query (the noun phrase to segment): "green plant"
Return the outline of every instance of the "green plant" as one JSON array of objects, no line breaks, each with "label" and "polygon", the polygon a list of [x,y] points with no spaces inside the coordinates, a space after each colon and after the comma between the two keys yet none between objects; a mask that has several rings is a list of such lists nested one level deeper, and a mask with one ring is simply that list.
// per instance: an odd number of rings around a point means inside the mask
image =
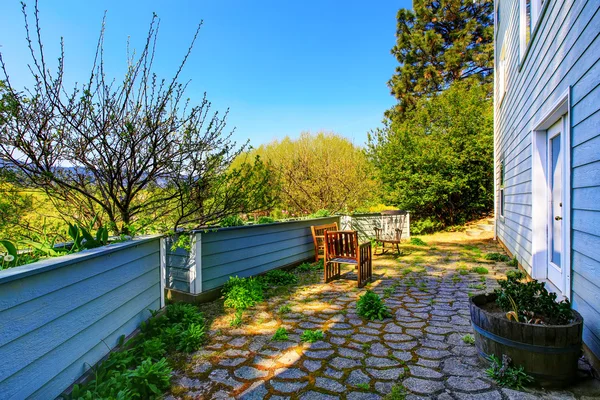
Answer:
[{"label": "green plant", "polygon": [[191,234],[188,234],[182,233],[176,236],[175,235],[173,242],[171,246],[171,251],[175,251],[179,248],[189,251],[191,250]]},{"label": "green plant", "polygon": [[427,243],[425,242],[421,239],[417,237],[411,237],[410,241],[410,245],[419,246],[427,246]]},{"label": "green plant", "polygon": [[331,213],[329,210],[325,209],[319,209],[319,210],[309,215],[309,217],[314,218],[318,218],[327,217],[331,215]]},{"label": "green plant", "polygon": [[443,228],[443,224],[436,220],[432,218],[426,217],[428,218],[424,218],[411,221],[410,229],[412,234],[421,235],[430,234],[440,230]]},{"label": "green plant", "polygon": [[231,215],[233,216],[229,216],[222,219],[221,220],[219,224],[222,227],[230,227],[241,226],[245,225],[245,224],[243,220],[240,216],[236,215]]},{"label": "green plant", "polygon": [[383,289],[383,296],[384,298],[388,298],[393,294],[394,290],[394,288],[390,287]]},{"label": "green plant", "polygon": [[178,346],[178,350],[189,353],[198,349],[204,341],[206,333],[204,324],[192,323],[186,329],[181,332],[180,338],[180,342]]},{"label": "green plant", "polygon": [[430,299],[428,302],[429,305],[431,306],[435,305],[437,301],[434,299]]},{"label": "green plant", "polygon": [[365,342],[364,344],[363,342],[361,346],[363,351],[368,351],[371,347],[371,343]]},{"label": "green plant", "polygon": [[469,284],[468,287],[471,288],[479,290],[483,290],[485,289],[485,285],[483,284]]},{"label": "green plant", "polygon": [[384,399],[387,400],[405,400],[407,395],[407,391],[403,384],[399,383],[392,387],[391,392],[386,395]]},{"label": "green plant", "polygon": [[369,390],[370,389],[370,385],[367,383],[358,383],[354,385],[356,386],[354,387],[365,390]]},{"label": "green plant", "polygon": [[510,270],[506,272],[506,274],[507,278],[512,279],[520,280],[524,278],[525,276],[524,272],[521,271],[517,269],[513,270]]},{"label": "green plant", "polygon": [[462,263],[458,265],[457,271],[458,271],[460,275],[467,275],[469,274],[469,270],[466,264]]},{"label": "green plant", "polygon": [[469,334],[467,334],[461,337],[462,341],[466,344],[472,345],[475,343],[475,339],[474,339],[473,335]]},{"label": "green plant", "polygon": [[145,360],[136,368],[126,373],[126,376],[129,380],[128,387],[132,398],[150,399],[157,398],[161,398],[163,393],[170,387],[171,369],[168,365],[166,359],[164,358],[154,363],[150,358]]},{"label": "green plant", "polygon": [[360,296],[357,302],[357,314],[369,320],[373,320],[377,319],[382,320],[388,317],[391,317],[391,313],[377,294],[370,290],[367,290],[364,295]]},{"label": "green plant", "polygon": [[243,311],[241,310],[237,310],[239,311],[236,311],[233,318],[232,318],[230,322],[230,326],[234,327],[238,327],[242,325],[243,321]]},{"label": "green plant", "polygon": [[241,278],[236,276],[230,278],[222,288],[222,292],[225,298],[224,306],[238,310],[244,310],[263,300],[263,283],[255,278]]},{"label": "green plant", "polygon": [[563,300],[557,303],[557,297],[556,293],[549,293],[544,284],[534,280],[527,282],[520,281],[522,274],[513,274],[505,280],[499,281],[500,288],[495,290],[497,296],[496,303],[505,312],[512,312],[512,317],[517,319],[521,322],[530,323],[565,324],[570,322],[572,318],[571,306],[569,300]]},{"label": "green plant", "polygon": [[517,255],[515,255],[512,260],[510,260],[507,264],[512,267],[517,268],[518,266],[518,260],[516,256]]},{"label": "green plant", "polygon": [[278,312],[280,314],[286,314],[291,312],[292,311],[290,306],[288,305],[283,305],[279,307]]},{"label": "green plant", "polygon": [[322,331],[320,330],[304,330],[302,334],[301,335],[301,341],[311,343],[318,341],[323,339],[324,335]]},{"label": "green plant", "polygon": [[506,355],[502,355],[502,360],[498,359],[495,355],[489,355],[490,367],[486,370],[486,374],[491,378],[494,379],[499,386],[504,386],[516,389],[522,389],[526,385],[531,383],[535,380],[525,372],[523,367],[521,366],[516,367],[511,365],[512,363],[511,359]]},{"label": "green plant", "polygon": [[262,216],[258,218],[257,223],[260,224],[267,224],[274,223],[275,221],[275,219],[271,217],[266,216]]},{"label": "green plant", "polygon": [[281,327],[277,329],[275,333],[272,337],[271,340],[274,341],[284,341],[288,339],[288,334],[285,328]]},{"label": "green plant", "polygon": [[489,253],[484,256],[484,258],[487,260],[493,261],[506,262],[510,261],[510,259],[507,255],[499,253]]},{"label": "green plant", "polygon": [[479,267],[473,267],[471,270],[471,271],[481,275],[484,275],[489,273],[489,271],[487,268],[478,266]]},{"label": "green plant", "polygon": [[259,278],[264,284],[266,286],[281,286],[298,283],[298,277],[294,274],[280,269],[276,269],[268,272],[264,275]]},{"label": "green plant", "polygon": [[166,351],[166,347],[160,337],[156,337],[142,343],[140,347],[141,347],[142,357],[145,358],[149,358],[153,360],[159,360],[165,355]]},{"label": "green plant", "polygon": [[453,283],[456,284],[462,281],[462,278],[458,275],[453,275],[451,279],[452,279]]}]

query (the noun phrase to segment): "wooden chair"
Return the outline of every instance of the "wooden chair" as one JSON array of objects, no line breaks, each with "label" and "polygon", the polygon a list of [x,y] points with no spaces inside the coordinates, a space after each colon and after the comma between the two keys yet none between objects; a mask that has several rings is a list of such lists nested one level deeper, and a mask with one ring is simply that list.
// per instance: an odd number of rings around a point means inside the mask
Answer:
[{"label": "wooden chair", "polygon": [[399,245],[401,243],[402,233],[402,229],[396,228],[394,231],[394,237],[384,237],[382,228],[375,227],[375,254],[377,254],[377,250],[380,244],[381,246],[381,254],[385,254],[388,250],[386,248],[386,244],[390,244],[395,247],[398,254],[400,254],[400,250]]},{"label": "wooden chair", "polygon": [[339,279],[341,270],[340,265],[345,264],[355,265],[357,270],[357,286],[362,287],[372,279],[372,262],[371,243],[367,242],[359,245],[358,240],[358,233],[355,231],[325,231],[324,264],[325,282],[327,283],[335,279]]},{"label": "wooden chair", "polygon": [[329,230],[330,231],[338,231],[338,226],[337,222],[333,222],[335,223],[321,225],[317,226],[311,226],[311,230],[315,249],[315,262],[318,262],[320,258],[322,258],[324,254],[324,246],[325,232]]}]

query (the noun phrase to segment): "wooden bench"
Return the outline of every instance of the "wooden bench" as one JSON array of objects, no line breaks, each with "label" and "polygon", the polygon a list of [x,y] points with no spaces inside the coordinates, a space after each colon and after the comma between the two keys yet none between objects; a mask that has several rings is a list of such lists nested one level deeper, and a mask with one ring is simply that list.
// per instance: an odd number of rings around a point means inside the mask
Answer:
[{"label": "wooden bench", "polygon": [[371,242],[366,242],[359,245],[358,240],[358,233],[355,231],[330,231],[325,231],[324,252],[324,268],[325,282],[327,283],[335,279],[339,279],[341,272],[340,264],[346,264],[355,265],[357,272],[357,286],[362,287],[372,279],[372,263]]},{"label": "wooden bench", "polygon": [[338,226],[337,221],[333,223],[315,226],[311,226],[311,230],[313,238],[315,250],[315,262],[318,262],[320,258],[322,258],[324,254],[324,247],[325,231],[338,231]]}]

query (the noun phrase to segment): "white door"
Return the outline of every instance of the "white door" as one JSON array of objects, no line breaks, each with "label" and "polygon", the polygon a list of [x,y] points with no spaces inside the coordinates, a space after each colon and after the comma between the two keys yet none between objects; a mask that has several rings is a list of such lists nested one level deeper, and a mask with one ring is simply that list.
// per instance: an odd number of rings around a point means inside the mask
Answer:
[{"label": "white door", "polygon": [[564,124],[565,118],[563,117],[547,130],[548,144],[548,202],[548,267],[547,276],[549,281],[564,294],[565,288],[565,257],[569,257],[569,252],[564,247],[563,232],[566,227],[563,226],[564,213],[568,211],[563,206],[565,191],[569,190],[565,185],[565,173],[567,169],[564,164],[564,152],[568,150],[564,143]]}]

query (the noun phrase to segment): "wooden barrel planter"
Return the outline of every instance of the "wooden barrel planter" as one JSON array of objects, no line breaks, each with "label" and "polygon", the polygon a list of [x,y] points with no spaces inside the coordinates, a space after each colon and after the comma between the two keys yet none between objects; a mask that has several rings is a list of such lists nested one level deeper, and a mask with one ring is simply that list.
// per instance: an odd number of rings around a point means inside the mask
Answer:
[{"label": "wooden barrel planter", "polygon": [[515,366],[523,366],[526,372],[535,378],[537,383],[547,387],[563,387],[572,382],[576,376],[578,360],[581,354],[582,341],[583,319],[580,314],[573,310],[573,322],[567,325],[539,325],[520,323],[508,320],[503,313],[492,313],[480,308],[486,304],[495,302],[496,294],[483,294],[475,296],[470,299],[470,308],[471,320],[475,333],[475,345],[478,351],[480,359],[488,362],[488,355],[495,355],[501,360],[503,353],[511,358]]}]

